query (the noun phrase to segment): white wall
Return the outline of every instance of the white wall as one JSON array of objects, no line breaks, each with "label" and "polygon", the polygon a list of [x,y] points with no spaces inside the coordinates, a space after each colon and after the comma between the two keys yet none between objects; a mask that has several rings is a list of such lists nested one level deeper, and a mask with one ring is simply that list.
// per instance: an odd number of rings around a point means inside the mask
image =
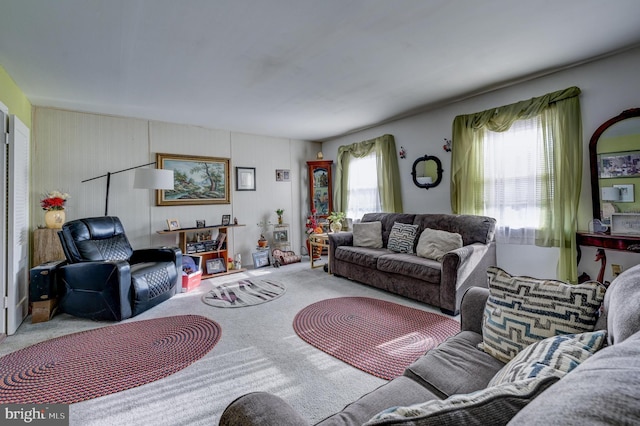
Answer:
[{"label": "white wall", "polygon": [[[581,99],[584,143],[582,188],[578,219],[579,229],[586,229],[592,213],[589,174],[588,143],[593,132],[606,120],[629,108],[640,107],[640,86],[637,79],[637,71],[640,67],[640,47],[632,50],[587,64],[481,95],[414,116],[325,142],[322,147],[325,158],[335,160],[339,146],[370,139],[388,133],[394,135],[398,149],[402,146],[407,150],[407,159],[399,159],[403,203],[405,212],[433,213],[450,213],[450,173],[451,155],[443,150],[444,138],[451,138],[451,126],[456,115],[472,113],[534,97],[572,86],[578,86],[582,91]],[[498,265],[511,272],[539,277],[556,277],[558,249],[526,246],[505,245],[498,247]],[[442,160],[444,171],[444,179],[438,187],[426,190],[414,186],[411,177],[411,167],[415,159],[426,154],[438,156]],[[640,255],[607,250],[608,264],[617,263],[626,269],[640,262]],[[600,265],[591,261],[595,256],[595,248],[584,247],[579,271],[588,273],[592,278],[596,278]],[[611,280],[610,267],[605,275],[605,280]]]},{"label": "white wall", "polygon": [[[292,248],[299,254],[302,242],[307,200],[307,186],[306,161],[314,158],[321,144],[311,142],[240,133],[201,127],[36,107],[33,120],[32,182],[31,191],[32,209],[31,228],[44,224],[44,213],[38,204],[42,194],[55,188],[70,193],[72,198],[67,202],[67,220],[104,215],[105,178],[81,184],[84,179],[155,161],[156,152],[230,158],[231,204],[223,204],[196,206],[155,206],[155,191],[133,189],[133,171],[112,175],[108,214],[120,217],[132,245],[136,248],[177,243],[177,237],[156,234],[157,230],[166,229],[166,218],[178,218],[182,227],[195,226],[195,219],[205,219],[207,224],[219,224],[223,214],[228,214],[247,226],[232,229],[232,242],[229,246],[230,254],[241,253],[244,266],[252,266],[251,254],[261,233],[257,223],[261,220],[276,221],[275,209],[283,208],[285,220],[291,224]],[[235,191],[235,166],[256,167],[256,191]],[[290,169],[291,182],[275,182],[275,169]]]}]

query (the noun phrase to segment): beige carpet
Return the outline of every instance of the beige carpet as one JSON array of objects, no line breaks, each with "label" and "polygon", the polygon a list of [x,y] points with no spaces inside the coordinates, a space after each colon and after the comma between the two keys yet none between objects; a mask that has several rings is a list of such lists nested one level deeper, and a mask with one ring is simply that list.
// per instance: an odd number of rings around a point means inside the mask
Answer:
[{"label": "beige carpet", "polygon": [[[166,378],[133,389],[70,405],[70,425],[216,425],[223,409],[238,396],[254,391],[267,391],[283,397],[312,424],[339,410],[351,401],[387,382],[348,365],[311,346],[299,338],[293,330],[292,323],[296,313],[312,303],[329,298],[355,296],[377,298],[439,313],[437,309],[353,282],[328,275],[320,268],[311,270],[307,257],[302,262],[277,268],[265,268],[204,281],[200,287],[191,292],[181,294],[126,322],[176,315],[195,314],[210,318],[222,326],[222,336],[216,346],[205,356],[188,367]],[[253,277],[269,277],[285,284],[287,291],[283,296],[271,302],[239,309],[216,309],[201,302],[201,296],[215,284]],[[34,343],[69,333],[109,325],[62,314],[45,323],[31,324],[28,317],[15,335],[8,337],[0,346],[0,356]]]}]

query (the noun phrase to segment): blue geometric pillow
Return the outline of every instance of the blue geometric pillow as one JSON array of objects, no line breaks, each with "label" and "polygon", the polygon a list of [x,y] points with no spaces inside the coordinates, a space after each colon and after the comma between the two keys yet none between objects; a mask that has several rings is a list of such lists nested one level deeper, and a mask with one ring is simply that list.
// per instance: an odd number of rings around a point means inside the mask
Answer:
[{"label": "blue geometric pillow", "polygon": [[507,363],[526,347],[537,342],[556,335],[585,333],[593,331],[600,306],[604,298],[606,288],[596,281],[573,285],[555,280],[536,279],[524,276],[513,276],[499,268],[491,266],[487,270],[490,294],[485,306],[482,327],[483,341],[478,347],[501,361]]},{"label": "blue geometric pillow", "polygon": [[389,250],[400,253],[413,253],[413,248],[418,228],[418,225],[402,224],[404,223],[395,222],[390,233],[387,246]]},{"label": "blue geometric pillow", "polygon": [[536,377],[540,378],[550,376],[561,378],[587,359],[604,345],[606,338],[606,330],[601,330],[592,332],[578,334],[554,336],[533,344],[524,349],[498,372],[489,382],[488,386],[494,386],[502,384]]}]

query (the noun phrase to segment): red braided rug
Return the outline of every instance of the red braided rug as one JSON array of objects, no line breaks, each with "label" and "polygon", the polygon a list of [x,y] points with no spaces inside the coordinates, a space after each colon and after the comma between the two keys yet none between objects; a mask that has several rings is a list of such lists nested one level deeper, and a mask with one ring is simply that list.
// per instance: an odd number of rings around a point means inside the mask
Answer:
[{"label": "red braided rug", "polygon": [[211,320],[196,314],[130,322],[72,334],[45,341],[17,351],[0,358],[0,403],[32,403],[36,404],[57,403],[69,404],[110,394],[142,385],[165,377],[186,367],[203,356],[213,348],[221,336],[220,326]]},{"label": "red braided rug", "polygon": [[362,297],[345,297],[325,300],[309,305],[297,314],[293,323],[294,330],[304,340],[313,346],[359,369],[381,378],[389,380],[401,375],[408,366],[426,352],[460,331],[460,324],[455,320],[433,313],[427,312],[386,301]]}]

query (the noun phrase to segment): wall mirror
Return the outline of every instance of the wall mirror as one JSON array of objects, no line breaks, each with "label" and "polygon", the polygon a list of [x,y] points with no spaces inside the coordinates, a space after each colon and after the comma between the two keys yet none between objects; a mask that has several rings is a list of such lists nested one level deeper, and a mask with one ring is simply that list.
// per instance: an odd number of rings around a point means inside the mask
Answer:
[{"label": "wall mirror", "polygon": [[442,164],[438,157],[426,155],[415,160],[412,167],[412,175],[414,184],[418,187],[428,189],[436,186],[441,182],[443,174]]},{"label": "wall mirror", "polygon": [[640,218],[640,107],[627,110],[603,123],[595,132],[591,138],[589,147],[592,198],[593,206],[593,217],[602,221],[605,225],[610,225],[615,218],[625,215],[637,214]]}]

